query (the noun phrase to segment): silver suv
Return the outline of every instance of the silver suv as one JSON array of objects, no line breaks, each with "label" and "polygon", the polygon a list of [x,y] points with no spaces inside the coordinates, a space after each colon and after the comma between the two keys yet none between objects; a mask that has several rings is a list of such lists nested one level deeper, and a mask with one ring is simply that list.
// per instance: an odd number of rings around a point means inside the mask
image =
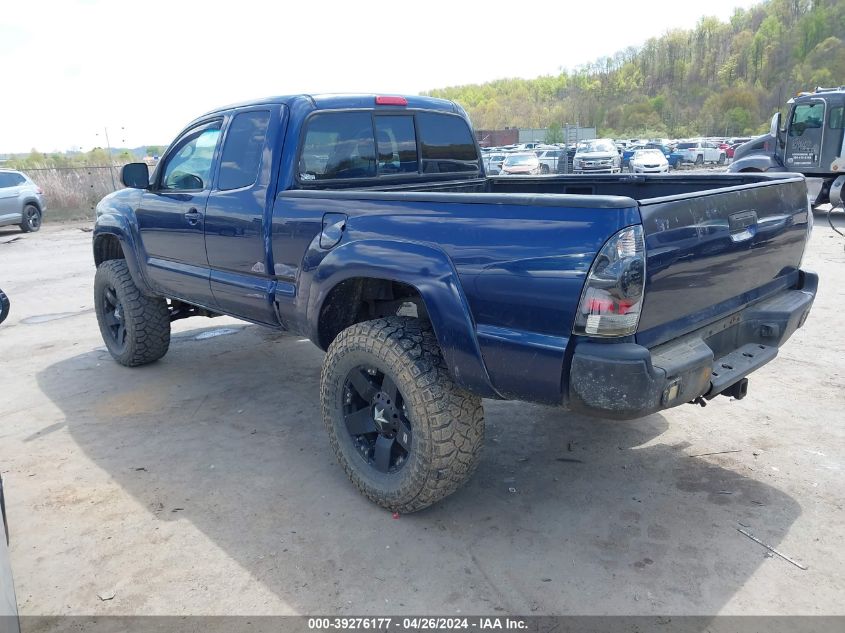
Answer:
[{"label": "silver suv", "polygon": [[41,226],[43,212],[45,208],[42,191],[31,179],[21,172],[10,170],[0,169],[0,227],[10,225],[18,225],[24,233],[38,231]]}]

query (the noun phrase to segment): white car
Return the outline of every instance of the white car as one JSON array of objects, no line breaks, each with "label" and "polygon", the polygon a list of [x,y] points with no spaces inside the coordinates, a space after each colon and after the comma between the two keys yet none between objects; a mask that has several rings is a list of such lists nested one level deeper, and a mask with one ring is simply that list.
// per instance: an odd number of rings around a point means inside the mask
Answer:
[{"label": "white car", "polygon": [[534,151],[540,161],[541,173],[545,174],[550,173],[556,173],[558,170],[558,163],[562,155],[565,155],[565,150],[558,148],[550,148],[546,149],[538,149]]},{"label": "white car", "polygon": [[669,171],[669,165],[665,155],[660,149],[639,149],[634,152],[629,161],[629,172],[634,173],[663,173]]},{"label": "white car", "polygon": [[507,155],[507,154],[499,152],[490,152],[484,157],[486,173],[490,175],[496,175],[500,173],[502,165]]},{"label": "white car", "polygon": [[724,164],[726,161],[726,154],[725,150],[721,150],[717,145],[711,142],[698,140],[678,142],[676,151],[682,154],[682,161],[686,163],[693,163],[697,165],[701,165],[705,163],[713,163]]},{"label": "white car", "polygon": [[507,156],[502,164],[501,171],[501,175],[530,174],[537,174],[541,173],[541,164],[535,153],[514,153]]}]

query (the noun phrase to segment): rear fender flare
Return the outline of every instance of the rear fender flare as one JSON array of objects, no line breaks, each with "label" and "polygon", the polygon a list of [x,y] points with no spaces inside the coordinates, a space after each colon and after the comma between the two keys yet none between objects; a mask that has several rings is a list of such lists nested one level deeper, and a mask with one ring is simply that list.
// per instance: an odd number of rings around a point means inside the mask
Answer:
[{"label": "rear fender flare", "polygon": [[382,279],[404,283],[415,288],[422,297],[445,361],[452,377],[461,386],[483,397],[499,397],[492,385],[481,355],[471,314],[456,271],[448,257],[442,250],[418,243],[383,240],[362,240],[350,242],[338,247],[325,256],[314,271],[308,294],[307,315],[311,341],[319,341],[319,319],[323,304],[331,291],[337,284],[347,279],[360,278]]}]

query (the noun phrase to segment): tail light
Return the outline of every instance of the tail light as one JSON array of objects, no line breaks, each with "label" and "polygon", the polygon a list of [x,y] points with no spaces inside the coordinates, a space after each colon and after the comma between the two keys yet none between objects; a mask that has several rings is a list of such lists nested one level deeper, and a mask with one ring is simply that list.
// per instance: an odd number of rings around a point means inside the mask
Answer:
[{"label": "tail light", "polygon": [[588,273],[572,333],[600,337],[615,337],[633,334],[637,328],[642,306],[645,276],[645,248],[642,225],[635,225],[619,231],[606,242],[598,254]]},{"label": "tail light", "polygon": [[408,102],[406,98],[401,96],[376,96],[375,101],[376,105],[386,105],[403,106],[407,106]]}]

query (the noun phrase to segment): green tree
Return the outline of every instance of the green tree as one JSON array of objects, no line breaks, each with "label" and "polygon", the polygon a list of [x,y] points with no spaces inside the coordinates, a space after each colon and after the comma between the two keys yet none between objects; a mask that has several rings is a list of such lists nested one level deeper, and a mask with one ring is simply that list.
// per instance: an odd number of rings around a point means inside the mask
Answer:
[{"label": "green tree", "polygon": [[548,125],[545,137],[545,142],[549,144],[563,143],[564,139],[564,133],[561,125],[557,122],[553,122]]}]

